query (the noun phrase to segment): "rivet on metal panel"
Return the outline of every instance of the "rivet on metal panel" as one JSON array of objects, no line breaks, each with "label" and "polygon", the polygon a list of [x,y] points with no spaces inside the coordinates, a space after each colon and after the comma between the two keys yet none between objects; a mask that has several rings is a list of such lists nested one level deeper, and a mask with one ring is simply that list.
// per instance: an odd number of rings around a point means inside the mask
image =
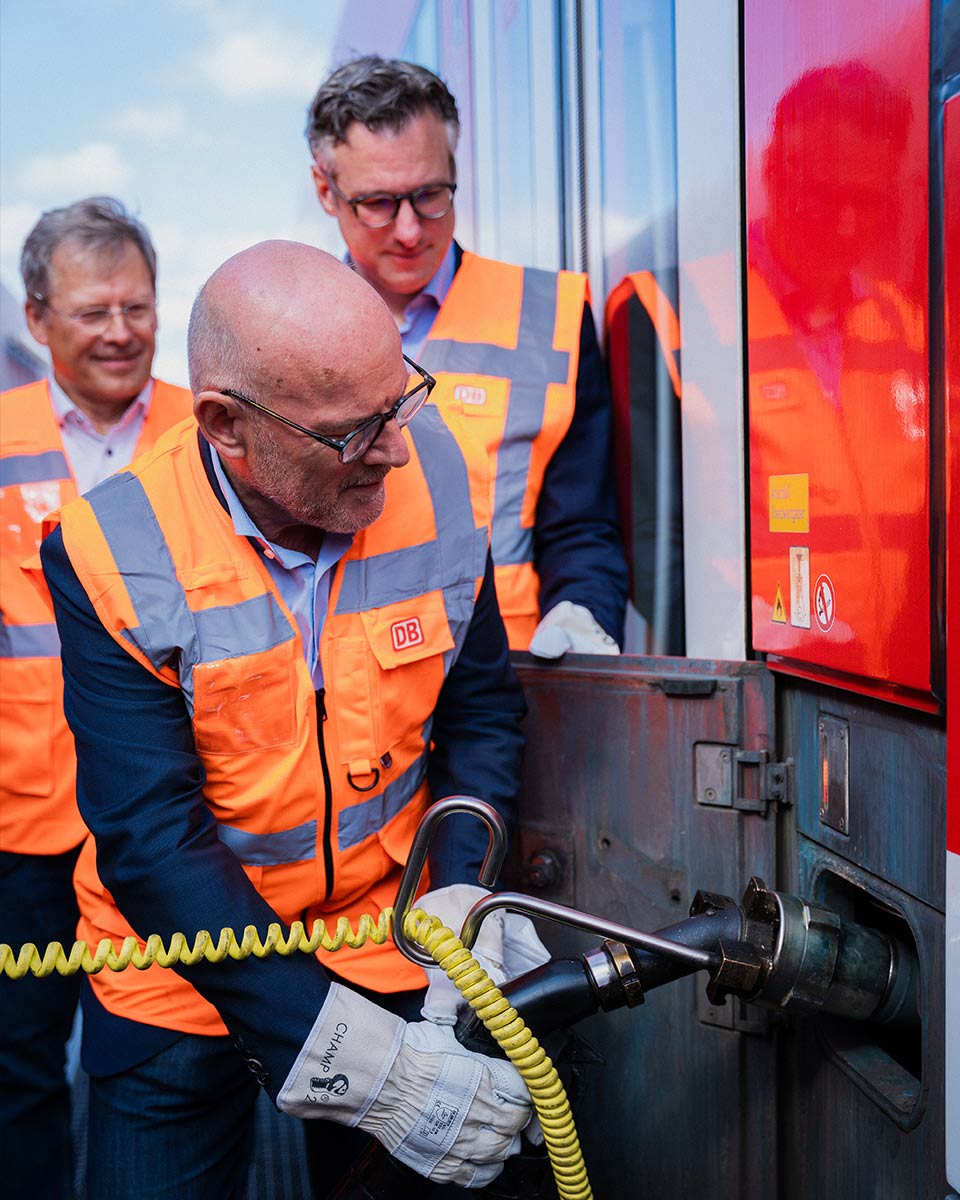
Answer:
[{"label": "rivet on metal panel", "polygon": [[560,880],[562,872],[560,859],[559,855],[549,848],[539,848],[522,865],[521,872],[524,883],[531,887],[539,889],[555,887]]}]

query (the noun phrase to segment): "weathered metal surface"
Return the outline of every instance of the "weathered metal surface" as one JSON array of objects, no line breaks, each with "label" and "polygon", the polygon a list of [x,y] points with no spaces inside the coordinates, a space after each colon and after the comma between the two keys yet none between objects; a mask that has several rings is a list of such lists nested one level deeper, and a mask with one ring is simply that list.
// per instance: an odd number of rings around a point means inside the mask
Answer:
[{"label": "weathered metal surface", "polygon": [[[942,910],[945,884],[945,740],[943,720],[804,683],[788,686],[785,680],[780,689],[782,751],[795,760],[796,810],[797,829],[834,852],[929,905]],[[846,725],[849,791],[846,831],[831,827],[820,818],[823,786],[820,744],[821,724]]]},{"label": "weathered metal surface", "polygon": [[[526,656],[516,656],[529,707],[518,857],[548,849],[558,864],[557,883],[537,890],[541,896],[650,931],[683,918],[698,887],[737,896],[752,873],[775,883],[775,805],[766,814],[697,803],[697,744],[772,755],[773,682],[761,665],[634,657],[613,658],[598,669],[598,659],[568,657],[556,666],[540,666]],[[702,1001],[707,976],[703,972],[652,992],[641,1007],[597,1017],[577,1027],[601,1052],[606,1064],[594,1069],[577,1120],[595,1194],[607,1200],[633,1200],[639,1190],[650,1200],[709,1195],[717,1200],[775,1196],[775,1058],[764,1015],[732,1001],[720,1009]],[[590,938],[543,926],[540,934],[557,951],[591,946]]]},{"label": "weathered metal surface", "polygon": [[895,1036],[879,1027],[819,1018],[797,1023],[783,1040],[778,1117],[781,1134],[781,1180],[777,1200],[808,1200],[815,1196],[841,1196],[846,1200],[938,1200],[948,1192],[944,1169],[944,1027],[943,984],[944,926],[942,913],[803,838],[799,858],[801,890],[837,905],[840,891],[831,881],[841,880],[849,897],[859,892],[893,911],[909,930],[919,958],[921,1030],[913,1039]]}]

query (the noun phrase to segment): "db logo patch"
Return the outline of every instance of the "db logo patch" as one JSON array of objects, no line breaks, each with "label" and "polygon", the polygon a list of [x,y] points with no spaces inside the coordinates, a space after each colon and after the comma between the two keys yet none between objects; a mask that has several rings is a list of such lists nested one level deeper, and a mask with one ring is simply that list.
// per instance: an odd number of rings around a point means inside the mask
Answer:
[{"label": "db logo patch", "polygon": [[418,616],[394,623],[391,627],[391,635],[393,647],[396,651],[404,650],[424,643],[425,639],[421,624]]},{"label": "db logo patch", "polygon": [[466,405],[481,406],[486,403],[486,390],[483,388],[464,385],[457,385],[454,390],[454,400]]}]

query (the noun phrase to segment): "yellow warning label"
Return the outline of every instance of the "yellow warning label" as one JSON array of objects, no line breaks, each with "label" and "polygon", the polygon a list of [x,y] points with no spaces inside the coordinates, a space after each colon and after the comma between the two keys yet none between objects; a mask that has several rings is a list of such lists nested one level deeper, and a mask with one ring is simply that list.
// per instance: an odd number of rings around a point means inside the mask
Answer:
[{"label": "yellow warning label", "polygon": [[776,594],[771,616],[771,620],[777,623],[786,624],[786,613],[780,584],[778,582]]},{"label": "yellow warning label", "polygon": [[809,474],[769,476],[769,528],[771,532],[809,532]]}]

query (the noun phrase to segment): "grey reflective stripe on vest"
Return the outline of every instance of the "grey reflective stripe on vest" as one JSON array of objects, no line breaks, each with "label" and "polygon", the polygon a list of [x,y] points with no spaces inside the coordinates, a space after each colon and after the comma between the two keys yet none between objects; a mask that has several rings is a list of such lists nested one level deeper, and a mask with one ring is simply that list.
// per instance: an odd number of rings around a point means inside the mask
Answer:
[{"label": "grey reflective stripe on vest", "polygon": [[336,606],[336,613],[354,613],[376,608],[441,589],[455,649],[447,657],[447,668],[459,652],[473,611],[476,578],[483,574],[487,540],[486,528],[476,528],[466,464],[453,436],[435,406],[427,405],[408,426],[428,487],[433,508],[436,540],[344,563],[342,583]]},{"label": "grey reflective stripe on vest", "polygon": [[193,709],[193,670],[197,665],[262,652],[293,638],[296,634],[270,591],[240,603],[191,612],[162,531],[139,478],[122,471],[92,490],[87,496],[127,589],[138,623],[123,632],[123,636],[141,651],[156,670],[173,661],[177,663],[181,685],[191,716]]},{"label": "grey reflective stripe on vest", "polygon": [[[347,808],[340,813],[338,825],[338,850],[345,851],[377,832],[406,806],[420,787],[426,774],[428,757],[426,751],[380,794]],[[279,833],[255,834],[224,824],[218,824],[219,840],[230,848],[241,862],[248,865],[269,866],[308,860],[316,857],[317,822],[313,820],[302,825]]]},{"label": "grey reflective stripe on vest", "polygon": [[[485,527],[476,528],[466,464],[453,435],[434,406],[427,406],[409,427],[430,494],[444,580],[443,596],[454,647],[445,657],[447,671],[459,655],[474,609],[477,577],[483,577],[489,535]],[[417,420],[427,417],[418,427]]]},{"label": "grey reflective stripe on vest", "polygon": [[60,658],[60,644],[57,627],[54,623],[31,625],[6,625],[0,613],[0,658]]},{"label": "grey reflective stripe on vest", "polygon": [[0,487],[13,486],[72,478],[64,453],[59,450],[50,450],[36,454],[13,455],[0,459]]},{"label": "grey reflective stripe on vest", "polygon": [[376,833],[403,809],[414,796],[421,785],[426,774],[428,757],[426,749],[397,779],[392,781],[381,793],[341,811],[338,820],[338,849],[342,851],[359,844],[366,838]]},{"label": "grey reflective stripe on vest", "polygon": [[532,530],[521,527],[522,506],[529,474],[532,443],[542,430],[548,384],[568,382],[570,352],[552,349],[557,303],[557,274],[530,268],[524,270],[520,318],[515,350],[484,343],[470,343],[441,339],[426,341],[421,359],[429,371],[489,376],[510,379],[511,385],[502,442],[498,449],[492,532],[492,555],[499,566],[533,561]]},{"label": "grey reflective stripe on vest", "polygon": [[315,859],[316,853],[317,823],[315,819],[296,827],[271,834],[256,834],[224,824],[218,824],[218,836],[220,841],[228,847],[243,864],[254,866],[274,866]]}]

